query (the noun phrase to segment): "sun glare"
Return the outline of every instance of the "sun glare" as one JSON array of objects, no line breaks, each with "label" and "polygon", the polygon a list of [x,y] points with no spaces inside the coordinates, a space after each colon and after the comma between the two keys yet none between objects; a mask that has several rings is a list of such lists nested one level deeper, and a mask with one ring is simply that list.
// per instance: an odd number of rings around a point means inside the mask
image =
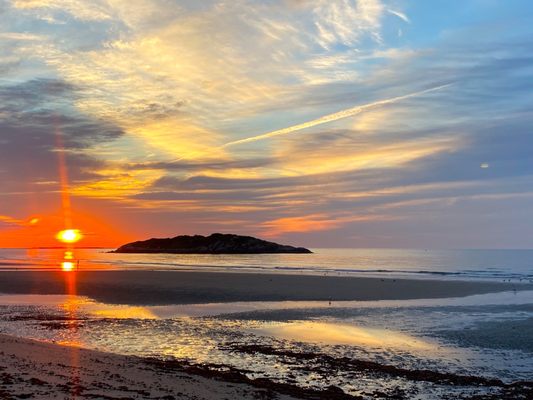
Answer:
[{"label": "sun glare", "polygon": [[79,241],[82,237],[81,231],[77,229],[67,229],[59,232],[58,232],[57,236],[56,236],[59,241],[66,243],[74,243]]},{"label": "sun glare", "polygon": [[61,263],[61,267],[63,271],[70,271],[74,270],[74,263],[69,261],[65,261]]}]

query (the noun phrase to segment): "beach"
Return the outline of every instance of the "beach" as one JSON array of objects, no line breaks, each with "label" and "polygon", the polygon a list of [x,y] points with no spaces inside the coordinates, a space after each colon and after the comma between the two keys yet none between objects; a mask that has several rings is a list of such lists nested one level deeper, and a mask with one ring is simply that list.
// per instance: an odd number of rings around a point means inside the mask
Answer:
[{"label": "beach", "polygon": [[[264,399],[273,398],[289,400],[295,398],[260,386],[230,381],[229,375],[223,383],[223,374],[206,377],[205,371],[198,370],[194,373],[186,372],[187,366],[183,365],[181,371],[175,368],[167,368],[142,359],[83,349],[71,346],[65,346],[0,335],[0,398],[4,400],[29,398],[34,399],[176,399]],[[232,381],[239,381],[238,377],[233,377]]]},{"label": "beach", "polygon": [[[228,399],[274,399],[279,400],[304,399],[359,400],[367,397],[348,395],[334,385],[320,391],[300,388],[294,385],[282,384],[263,379],[250,379],[240,372],[232,369],[219,372],[181,362],[176,363],[108,353],[12,337],[0,334],[0,398],[4,400],[25,399],[103,399],[107,400],[146,399],[178,399],[205,400]],[[409,371],[367,362],[348,362],[344,360],[342,367],[358,370],[372,370],[376,373],[387,374],[392,377],[406,376],[413,380],[450,384],[466,388],[470,385],[490,389],[498,389],[497,394],[479,397],[475,399],[526,399],[533,391],[533,384],[507,385],[497,379],[485,379],[477,377],[435,373],[428,371]],[[405,399],[406,393],[397,389],[391,398],[385,391],[377,390],[368,394],[372,398]],[[261,349],[243,349],[243,351],[261,351]]]},{"label": "beach", "polygon": [[[0,271],[0,367],[3,381],[0,387],[0,398],[195,399],[273,399],[298,398],[321,399],[443,399],[450,394],[459,399],[484,399],[527,398],[532,391],[529,333],[533,326],[531,303],[532,283],[510,282],[356,277],[294,274],[130,270],[52,271]],[[471,351],[481,346],[484,352]]]}]

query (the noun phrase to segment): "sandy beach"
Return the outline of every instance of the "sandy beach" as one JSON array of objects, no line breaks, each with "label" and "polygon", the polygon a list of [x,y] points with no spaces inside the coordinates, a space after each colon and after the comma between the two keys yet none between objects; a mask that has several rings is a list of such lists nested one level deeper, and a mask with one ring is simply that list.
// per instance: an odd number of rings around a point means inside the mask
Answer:
[{"label": "sandy beach", "polygon": [[[120,355],[75,347],[19,338],[0,334],[0,400],[29,399],[93,399],[116,400],[151,399],[167,400],[180,399],[202,400],[239,399],[287,400],[291,399],[358,400],[373,398],[403,400],[417,394],[417,390],[406,391],[399,388],[369,392],[364,396],[350,395],[333,385],[321,390],[306,389],[293,384],[281,383],[265,378],[249,379],[243,371],[229,367],[218,371],[206,366],[195,365],[182,361],[162,360]],[[337,369],[357,373],[366,372],[377,378],[398,379],[464,390],[463,395],[452,398],[484,400],[527,399],[533,392],[533,382],[518,382],[507,384],[498,379],[489,379],[481,377],[437,372],[425,370],[410,370],[372,362],[345,358],[335,359],[325,355],[308,353],[295,353],[265,346],[255,345],[242,347],[234,350],[244,353],[258,353],[266,356],[279,355],[294,359],[296,363],[311,359],[318,359],[325,374],[334,374]],[[469,391],[473,389],[485,394],[471,397]]]},{"label": "sandy beach", "polygon": [[[203,377],[201,369],[194,374],[149,363],[139,358],[100,352],[0,335],[0,399],[5,400],[30,398],[35,399],[151,399],[193,399],[197,400],[220,399],[291,399],[296,397],[285,395],[268,388],[261,388],[258,382],[255,387],[249,384],[228,381],[228,374],[224,383],[221,377]],[[234,376],[234,381],[239,379]]]},{"label": "sandy beach", "polygon": [[[520,294],[532,289],[533,285],[526,283],[376,278],[312,275],[162,271],[0,271],[0,294],[67,295],[55,305],[44,306],[38,298],[33,306],[4,303],[1,321],[0,333],[0,399],[291,399],[355,399],[382,398],[409,399],[420,391],[440,395],[452,389],[461,399],[483,394],[483,399],[520,398],[531,393],[530,384],[473,375],[468,370],[442,373],[437,369],[425,370],[422,363],[410,363],[405,351],[425,360],[424,350],[419,354],[413,345],[422,344],[434,357],[439,358],[438,347],[401,333],[402,325],[387,331],[365,330],[364,326],[374,326],[379,319],[404,321],[409,326],[409,316],[393,310],[367,311],[332,308],[330,301],[414,300],[456,298],[474,295],[497,296],[497,293]],[[234,314],[224,318],[210,317],[143,320],[139,314],[114,319],[107,314],[86,314],[80,296],[99,302],[134,310],[149,306],[179,305],[187,307],[209,303],[297,301],[324,300],[327,308],[311,310],[300,309],[272,312]],[[311,339],[307,331],[311,328],[317,336],[325,327],[327,335],[319,340],[331,339],[339,330],[363,341],[353,344],[354,353],[346,343],[333,347],[301,343]],[[271,339],[280,323],[286,330],[304,328],[298,335]],[[385,346],[384,358],[374,358],[369,334]],[[342,318],[350,318],[352,312],[361,327],[347,331]],[[318,316],[322,322],[335,317],[340,326],[311,321]],[[197,351],[206,351],[201,357],[194,356]],[[434,312],[452,312],[444,307]],[[431,315],[425,312],[414,319]]]},{"label": "sandy beach", "polygon": [[73,294],[71,284],[75,282],[75,294],[89,297],[104,303],[147,305],[216,303],[244,301],[301,301],[320,300],[325,301],[370,300],[393,300],[459,297],[478,294],[515,290],[533,289],[533,284],[502,282],[458,281],[326,276],[305,275],[166,271],[80,271],[70,274],[59,271],[0,271],[0,293],[13,294]]}]

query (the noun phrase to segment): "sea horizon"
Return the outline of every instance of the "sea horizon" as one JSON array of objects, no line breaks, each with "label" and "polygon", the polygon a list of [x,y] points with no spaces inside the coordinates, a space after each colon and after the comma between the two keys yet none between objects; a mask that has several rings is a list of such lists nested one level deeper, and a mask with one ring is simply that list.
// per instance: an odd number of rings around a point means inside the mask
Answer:
[{"label": "sea horizon", "polygon": [[[519,282],[533,280],[533,250],[488,249],[432,250],[427,249],[341,248],[314,248],[312,254],[172,254],[159,253],[139,254],[126,254],[110,253],[108,248],[80,248],[74,251],[72,256],[81,270],[104,269],[134,270],[139,269],[164,270],[185,270],[231,272],[329,275],[343,276],[365,276],[427,279],[508,280]],[[64,249],[0,249],[0,269],[57,269],[63,261]]]}]

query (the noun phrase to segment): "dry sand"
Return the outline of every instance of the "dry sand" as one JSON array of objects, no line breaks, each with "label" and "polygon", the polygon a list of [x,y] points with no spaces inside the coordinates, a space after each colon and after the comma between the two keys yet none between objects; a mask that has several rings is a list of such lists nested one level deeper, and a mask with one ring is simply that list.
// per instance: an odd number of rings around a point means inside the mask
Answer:
[{"label": "dry sand", "polygon": [[153,399],[196,399],[293,399],[294,397],[278,393],[270,389],[258,388],[244,383],[224,382],[219,379],[206,377],[149,364],[138,358],[112,354],[0,335],[0,400],[21,399]]},{"label": "dry sand", "polygon": [[184,304],[222,302],[253,301],[303,301],[320,300],[324,301],[361,300],[394,300],[457,297],[512,290],[533,289],[533,284],[487,282],[373,278],[274,274],[162,271],[81,271],[73,272],[51,271],[0,271],[0,293],[13,294],[72,294],[74,288],[77,295],[83,295],[105,303],[145,305]]}]

